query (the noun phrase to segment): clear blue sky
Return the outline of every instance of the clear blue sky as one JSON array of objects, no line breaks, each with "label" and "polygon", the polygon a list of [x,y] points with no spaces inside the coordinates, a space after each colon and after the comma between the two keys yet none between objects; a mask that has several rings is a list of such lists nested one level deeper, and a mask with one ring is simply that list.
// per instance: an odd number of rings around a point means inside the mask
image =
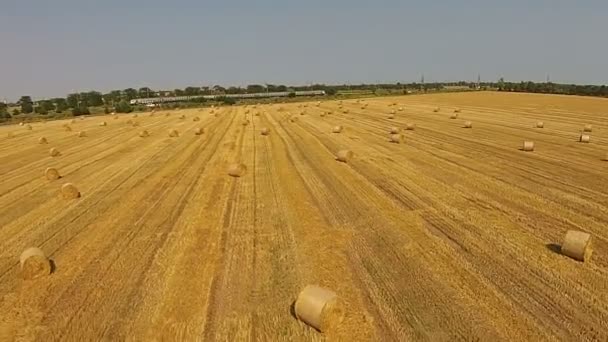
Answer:
[{"label": "clear blue sky", "polygon": [[167,89],[192,85],[244,85],[254,83],[294,84],[417,81],[423,72],[427,81],[475,80],[480,73],[483,80],[495,80],[502,76],[512,81],[527,80],[544,81],[548,73],[554,82],[608,84],[608,0],[568,1],[564,0],[370,1],[350,0],[244,1],[149,0],[145,1],[37,0],[0,0],[0,99],[16,100],[20,95],[31,95],[36,98],[62,96],[74,90],[109,90],[144,86]]}]

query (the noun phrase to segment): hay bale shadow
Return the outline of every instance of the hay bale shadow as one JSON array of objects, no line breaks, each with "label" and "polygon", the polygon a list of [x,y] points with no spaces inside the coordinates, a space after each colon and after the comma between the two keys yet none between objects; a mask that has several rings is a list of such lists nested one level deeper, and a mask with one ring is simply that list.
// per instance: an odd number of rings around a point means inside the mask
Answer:
[{"label": "hay bale shadow", "polygon": [[548,243],[550,244],[546,244],[546,248],[555,253],[560,254],[561,254],[561,245],[553,243]]},{"label": "hay bale shadow", "polygon": [[293,301],[290,306],[289,309],[290,313],[293,318],[297,320],[298,319],[295,311],[295,301]]},{"label": "hay bale shadow", "polygon": [[49,260],[50,266],[50,274],[51,274],[55,273],[56,269],[56,264],[54,260],[52,259]]}]

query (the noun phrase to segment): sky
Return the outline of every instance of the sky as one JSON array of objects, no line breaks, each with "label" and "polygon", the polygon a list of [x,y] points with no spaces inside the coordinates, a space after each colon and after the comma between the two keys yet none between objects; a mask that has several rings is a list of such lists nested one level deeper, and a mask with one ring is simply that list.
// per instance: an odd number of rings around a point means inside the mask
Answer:
[{"label": "sky", "polygon": [[411,82],[420,80],[423,74],[427,82],[440,81],[476,80],[479,73],[484,81],[495,81],[500,77],[513,81],[528,80],[544,82],[548,74],[553,82],[588,84],[608,84],[608,1],[522,0],[401,1],[321,0],[294,1],[196,0],[103,0],[0,0],[0,99],[16,100],[23,95],[32,95],[35,99],[64,96],[70,92],[96,90],[104,92],[114,89],[149,87],[156,89],[171,89],[189,86],[238,85],[271,83],[288,85],[318,83],[337,84],[371,82]]}]

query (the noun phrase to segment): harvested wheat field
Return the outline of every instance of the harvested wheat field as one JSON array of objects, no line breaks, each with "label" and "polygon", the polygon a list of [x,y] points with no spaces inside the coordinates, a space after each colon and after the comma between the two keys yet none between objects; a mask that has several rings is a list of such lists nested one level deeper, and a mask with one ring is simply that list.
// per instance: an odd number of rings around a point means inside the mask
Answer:
[{"label": "harvested wheat field", "polygon": [[[483,341],[608,340],[608,161],[608,99],[482,92],[365,99],[366,107],[354,100],[324,102],[307,107],[307,114],[290,123],[290,113],[298,113],[298,104],[258,105],[261,116],[246,115],[244,106],[216,108],[217,117],[209,110],[185,110],[171,115],[139,116],[140,128],[125,124],[130,116],[93,117],[70,124],[75,132],[87,131],[85,139],[61,127],[68,121],[32,123],[32,131],[16,125],[0,128],[0,340],[66,340],[343,341],[478,340]],[[590,233],[593,254],[582,262],[561,254],[559,248],[568,230]],[[20,254],[30,247],[38,247],[51,262],[51,272],[26,281],[20,272]],[[342,313],[338,319],[321,318],[316,293]],[[60,190],[67,182],[77,187],[80,197],[64,198]],[[301,291],[311,284],[322,288],[303,294],[297,319],[293,306]],[[390,143],[387,136],[393,126],[405,136],[400,144]],[[590,143],[578,142],[584,125],[593,125]],[[240,177],[232,177],[226,172],[233,163],[247,167]],[[48,167],[58,169],[62,179],[49,181],[43,174]],[[341,149],[354,152],[346,164],[335,159]],[[404,109],[392,119],[388,119],[394,102]],[[534,141],[534,151],[521,151],[523,141]],[[450,120],[448,113],[461,110],[458,120]],[[344,126],[341,134],[331,134],[334,126]],[[48,148],[56,148],[61,154],[51,158]],[[472,129],[463,128],[463,121],[475,122]],[[194,135],[196,128],[204,128],[205,135]],[[201,116],[198,122],[179,118]],[[144,129],[150,134],[143,140],[139,135]],[[169,130],[179,131],[179,136],[169,137]],[[407,124],[415,124],[416,130],[405,130]],[[261,136],[264,127],[273,133]],[[37,143],[44,136],[50,144]]]}]

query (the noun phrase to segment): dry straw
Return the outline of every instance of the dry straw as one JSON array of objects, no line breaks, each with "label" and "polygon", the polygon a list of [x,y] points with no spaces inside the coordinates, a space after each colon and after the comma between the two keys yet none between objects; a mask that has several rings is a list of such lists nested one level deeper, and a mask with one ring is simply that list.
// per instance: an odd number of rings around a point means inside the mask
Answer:
[{"label": "dry straw", "polygon": [[336,293],[330,290],[314,285],[308,285],[299,294],[294,304],[294,309],[296,317],[303,322],[321,332],[326,332],[337,328],[344,318],[344,308]]},{"label": "dry straw", "polygon": [[261,131],[261,135],[262,135],[266,136],[270,134],[270,129],[268,128],[263,128]]},{"label": "dry straw", "polygon": [[75,199],[81,197],[81,195],[77,188],[71,183],[65,183],[61,188],[62,197],[65,199]]},{"label": "dry straw", "polygon": [[228,175],[232,177],[241,177],[246,173],[247,169],[246,165],[240,163],[237,163],[230,165],[228,169]]},{"label": "dry straw", "polygon": [[20,258],[20,263],[21,275],[23,279],[27,280],[31,280],[46,276],[51,273],[51,264],[49,260],[41,249],[34,247],[30,247],[21,253]]},{"label": "dry straw", "polygon": [[343,129],[343,126],[339,125],[338,126],[334,126],[332,129],[332,133],[341,133]]},{"label": "dry straw", "polygon": [[133,120],[130,119],[126,121],[126,124],[131,125],[133,124]]},{"label": "dry straw", "polygon": [[464,126],[464,128],[472,128],[472,122],[470,121],[465,121]]},{"label": "dry straw", "polygon": [[354,153],[352,151],[348,150],[339,150],[337,154],[335,159],[338,161],[342,162],[347,163],[354,157]]},{"label": "dry straw", "polygon": [[403,140],[403,135],[401,134],[391,134],[390,136],[390,140],[388,140],[392,143],[396,143],[398,144],[402,142]]},{"label": "dry straw", "polygon": [[46,138],[45,137],[41,137],[38,139],[38,143],[41,144],[47,144],[48,142]]},{"label": "dry straw", "polygon": [[51,148],[49,151],[49,155],[52,157],[55,157],[60,155],[59,151],[55,148]]},{"label": "dry straw", "polygon": [[51,181],[56,180],[61,178],[61,177],[57,169],[52,167],[50,167],[45,170],[45,175],[46,179]]},{"label": "dry straw", "polygon": [[579,142],[585,143],[589,143],[590,141],[590,135],[585,134],[581,134],[579,138]]},{"label": "dry straw", "polygon": [[177,137],[179,136],[179,132],[175,129],[170,129],[169,132],[169,137]]},{"label": "dry straw", "polygon": [[296,117],[292,117],[288,120],[293,123],[294,123],[298,121],[298,118]]},{"label": "dry straw", "polygon": [[534,142],[530,141],[524,141],[523,143],[522,150],[525,151],[529,152],[530,151],[534,151]]},{"label": "dry straw", "polygon": [[591,235],[587,233],[579,231],[568,230],[564,238],[563,243],[561,246],[561,253],[574,259],[580,261],[585,261],[590,259],[592,253],[591,242]]}]

